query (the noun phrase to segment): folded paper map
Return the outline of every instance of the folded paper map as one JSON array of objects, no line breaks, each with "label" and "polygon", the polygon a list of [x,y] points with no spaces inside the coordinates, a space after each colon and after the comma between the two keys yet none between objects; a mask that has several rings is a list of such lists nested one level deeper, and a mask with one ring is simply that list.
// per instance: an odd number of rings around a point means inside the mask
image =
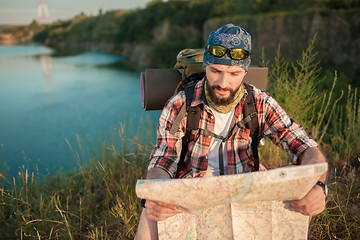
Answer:
[{"label": "folded paper map", "polygon": [[141,198],[175,204],[184,212],[164,221],[158,222],[159,239],[307,239],[309,217],[289,210],[287,201],[299,199],[305,196],[318,180],[327,170],[327,163],[285,167],[266,171],[213,177],[202,178],[139,180],[136,185],[136,195]]}]

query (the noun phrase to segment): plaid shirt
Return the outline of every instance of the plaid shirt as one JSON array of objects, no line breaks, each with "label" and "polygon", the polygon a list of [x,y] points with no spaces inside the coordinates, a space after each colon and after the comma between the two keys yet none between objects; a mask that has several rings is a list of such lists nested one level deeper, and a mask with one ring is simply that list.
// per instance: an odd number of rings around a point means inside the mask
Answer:
[{"label": "plaid shirt", "polygon": [[[182,137],[184,136],[186,124],[186,114],[177,131],[174,135],[170,134],[170,130],[176,118],[180,111],[185,99],[185,92],[181,91],[170,99],[164,108],[160,117],[157,132],[157,143],[151,153],[150,162],[148,169],[156,167],[160,168],[166,171],[172,178],[177,177],[201,177],[205,175],[208,165],[207,161],[209,148],[212,138],[196,134],[193,142],[189,142],[187,154],[183,163],[179,163],[182,146]],[[267,93],[252,86],[254,89],[258,116],[260,139],[265,136],[269,138],[274,144],[286,151],[292,160],[293,164],[297,164],[297,161],[300,154],[310,147],[317,146],[317,143],[308,136],[300,125],[286,114],[285,110]],[[250,130],[244,126],[228,139],[225,144],[228,160],[228,174],[235,174],[249,172],[253,170]],[[199,124],[199,128],[214,131],[215,119],[213,114],[209,107],[205,102],[205,96],[203,91],[204,79],[196,85],[193,100],[190,106],[203,105]],[[247,92],[244,87],[245,94],[235,109],[234,115],[230,129],[238,122],[243,119],[243,106]]]}]

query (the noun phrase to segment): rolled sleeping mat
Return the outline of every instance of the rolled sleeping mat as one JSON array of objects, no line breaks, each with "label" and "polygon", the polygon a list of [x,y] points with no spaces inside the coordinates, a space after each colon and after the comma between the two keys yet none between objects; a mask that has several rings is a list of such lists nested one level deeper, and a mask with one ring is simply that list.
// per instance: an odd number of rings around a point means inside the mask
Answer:
[{"label": "rolled sleeping mat", "polygon": [[[169,98],[174,95],[175,90],[181,80],[181,73],[176,69],[147,69],[140,74],[140,85],[141,93],[142,105],[145,111],[154,110],[162,110],[166,103]],[[251,84],[262,90],[266,90],[268,73],[268,68],[260,67],[255,67],[253,66],[249,68],[248,73],[245,77],[244,82]]]},{"label": "rolled sleeping mat", "polygon": [[152,110],[161,110],[164,106],[169,98],[174,95],[175,90],[181,80],[181,73],[176,69],[146,69],[145,72],[142,72],[140,77],[142,102],[143,107],[145,111]]}]

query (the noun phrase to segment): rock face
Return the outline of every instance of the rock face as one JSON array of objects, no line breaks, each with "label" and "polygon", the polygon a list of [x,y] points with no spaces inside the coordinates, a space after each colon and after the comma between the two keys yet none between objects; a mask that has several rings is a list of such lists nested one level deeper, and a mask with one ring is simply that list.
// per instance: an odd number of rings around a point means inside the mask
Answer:
[{"label": "rock face", "polygon": [[276,54],[278,46],[280,43],[282,56],[289,61],[293,61],[301,57],[301,51],[304,50],[316,35],[315,46],[315,50],[318,51],[318,58],[323,63],[328,63],[338,65],[346,65],[346,69],[351,69],[353,75],[360,72],[360,11],[346,12],[335,11],[323,13],[319,12],[306,14],[280,15],[254,20],[237,18],[217,19],[211,20],[205,23],[204,27],[203,38],[205,43],[210,31],[224,24],[231,22],[244,28],[252,35],[252,58],[254,63],[258,62],[261,55],[262,48],[265,47],[265,56],[272,59]]},{"label": "rock face", "polygon": [[125,57],[127,60],[129,65],[130,64],[134,64],[138,66],[132,68],[140,69],[144,69],[150,66],[151,64],[151,59],[149,55],[150,55],[151,47],[147,45],[137,44],[135,45],[127,43],[123,43],[121,49],[122,47],[122,51],[120,55]]},{"label": "rock face", "polygon": [[[345,68],[352,77],[357,78],[360,72],[360,11],[338,11],[328,12],[319,12],[284,14],[280,14],[272,16],[266,16],[258,18],[234,17],[218,18],[209,20],[204,24],[202,34],[203,42],[203,46],[205,46],[209,33],[216,28],[228,23],[232,23],[240,26],[246,29],[252,36],[252,60],[253,64],[258,64],[263,47],[267,59],[273,59],[277,53],[278,46],[281,45],[281,55],[288,61],[293,62],[300,58],[303,50],[307,48],[310,42],[315,38],[315,51],[319,52],[316,58],[325,64],[334,64]],[[122,46],[122,54],[136,64],[141,68],[147,68],[151,62],[150,56],[151,44],[147,45],[140,45],[136,48],[129,43]],[[159,38],[166,39],[169,29],[177,27],[165,23],[154,28],[154,39]],[[194,37],[202,33],[194,30],[188,31],[188,36]],[[187,29],[184,28],[178,31],[182,32]]]},{"label": "rock face", "polygon": [[0,36],[0,45],[17,45],[26,43],[31,40],[34,34],[33,32],[18,32],[16,33],[1,33]]}]

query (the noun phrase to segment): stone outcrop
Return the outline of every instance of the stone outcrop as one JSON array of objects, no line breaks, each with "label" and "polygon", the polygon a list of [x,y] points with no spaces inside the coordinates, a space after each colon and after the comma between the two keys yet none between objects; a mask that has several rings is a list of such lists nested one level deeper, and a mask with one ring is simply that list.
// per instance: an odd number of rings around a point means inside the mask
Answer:
[{"label": "stone outcrop", "polygon": [[[209,20],[204,24],[202,33],[195,28],[190,26],[181,28],[178,26],[172,26],[167,22],[155,27],[153,31],[153,35],[154,39],[166,39],[170,29],[179,28],[175,30],[183,34],[186,31],[187,36],[192,37],[198,36],[202,34],[203,42],[203,46],[205,46],[210,31],[227,23],[232,23],[241,26],[251,33],[253,49],[252,54],[252,62],[256,65],[259,61],[263,47],[267,59],[273,59],[277,53],[278,46],[281,45],[281,54],[286,61],[293,62],[301,58],[302,51],[307,48],[316,35],[315,44],[315,51],[319,52],[316,58],[325,64],[332,64],[344,67],[353,78],[359,78],[360,68],[360,26],[360,11],[339,11],[327,12],[318,12],[283,14],[264,16],[258,18],[240,17],[234,17],[218,18]],[[142,44],[138,46],[130,43],[123,44],[121,54],[143,69],[149,66],[151,62],[150,56],[151,48],[151,43],[147,45]]]},{"label": "stone outcrop", "polygon": [[32,38],[34,34],[33,32],[18,32],[14,33],[1,33],[0,36],[0,45],[17,45],[24,44],[30,41]]}]

